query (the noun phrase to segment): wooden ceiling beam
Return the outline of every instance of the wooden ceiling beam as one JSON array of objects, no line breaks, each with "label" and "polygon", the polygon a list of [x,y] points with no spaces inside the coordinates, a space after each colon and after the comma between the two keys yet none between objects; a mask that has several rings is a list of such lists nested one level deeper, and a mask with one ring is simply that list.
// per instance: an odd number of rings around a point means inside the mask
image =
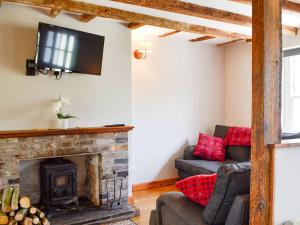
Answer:
[{"label": "wooden ceiling beam", "polygon": [[208,40],[216,38],[213,36],[203,36],[201,37],[200,37],[189,40],[191,42],[198,42]]},{"label": "wooden ceiling beam", "polygon": [[89,22],[95,18],[96,18],[96,16],[87,14],[82,14],[79,19],[80,21],[84,23],[88,23]]},{"label": "wooden ceiling beam", "polygon": [[300,4],[298,3],[285,0],[284,2],[283,0],[282,9],[284,10],[297,13],[300,13]]},{"label": "wooden ceiling beam", "polygon": [[205,26],[187,23],[172,20],[163,18],[146,15],[114,8],[102,6],[94,4],[77,1],[67,0],[4,0],[8,2],[19,3],[27,5],[49,8],[53,8],[74,13],[93,15],[96,16],[124,21],[131,23],[131,22],[135,22],[142,23],[148,25],[167,28],[170,29],[204,35],[208,35],[225,38],[231,38],[238,39],[240,38],[245,39],[252,38],[248,35],[238,33],[230,32]]},{"label": "wooden ceiling beam", "polygon": [[[217,9],[198,5],[198,4],[191,3],[178,0],[163,0],[165,1],[153,0],[110,0],[113,1],[138,6],[160,10],[176,13],[182,14],[190,16],[202,18],[228,23],[250,27],[252,27],[252,18],[248,16]],[[291,26],[283,25],[283,33],[290,35],[297,35],[297,28]],[[250,3],[246,0],[238,0],[243,1]]]},{"label": "wooden ceiling beam", "polygon": [[127,25],[128,28],[133,30],[134,29],[140,28],[141,27],[145,25],[146,24],[140,23],[132,22]]},{"label": "wooden ceiling beam", "polygon": [[164,34],[158,36],[161,38],[173,35],[180,32],[181,31],[176,30],[174,31],[168,32]]},{"label": "wooden ceiling beam", "polygon": [[49,16],[53,18],[57,17],[57,16],[61,11],[61,10],[53,8],[52,7],[49,11]]},{"label": "wooden ceiling beam", "polygon": [[[300,13],[300,4],[295,2],[292,2],[287,0],[283,0],[282,3],[282,9],[288,11],[298,13]],[[231,1],[239,3],[251,5],[252,4],[252,0],[231,0]]]},{"label": "wooden ceiling beam", "polygon": [[244,39],[236,39],[228,42],[217,44],[217,46],[222,47],[236,43],[239,43],[245,41]]}]

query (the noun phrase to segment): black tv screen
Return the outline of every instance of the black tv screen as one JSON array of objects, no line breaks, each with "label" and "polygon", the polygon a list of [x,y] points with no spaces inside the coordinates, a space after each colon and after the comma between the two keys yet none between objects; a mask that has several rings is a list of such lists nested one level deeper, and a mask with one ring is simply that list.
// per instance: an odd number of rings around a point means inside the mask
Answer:
[{"label": "black tv screen", "polygon": [[71,72],[88,74],[101,75],[104,41],[104,37],[97,35],[65,28],[43,23],[39,23],[36,59],[37,69],[59,69],[63,71],[71,71]]}]

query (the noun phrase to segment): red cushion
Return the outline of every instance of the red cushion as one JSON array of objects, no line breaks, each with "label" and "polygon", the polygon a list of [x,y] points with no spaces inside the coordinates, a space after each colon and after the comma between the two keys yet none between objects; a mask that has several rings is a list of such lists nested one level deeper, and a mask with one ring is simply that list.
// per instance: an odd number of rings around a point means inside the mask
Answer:
[{"label": "red cushion", "polygon": [[212,174],[208,175],[198,175],[187,178],[180,181],[176,183],[176,187],[188,198],[193,201],[200,204],[200,205],[205,206],[207,205],[212,195],[216,181],[217,177],[217,174]]},{"label": "red cushion", "polygon": [[226,144],[226,145],[237,146],[251,146],[251,128],[237,127],[230,127],[227,132],[225,140]]},{"label": "red cushion", "polygon": [[193,155],[201,157],[203,159],[211,161],[219,161],[224,162],[226,153],[225,150],[225,144],[223,139],[222,138],[214,137],[200,133],[199,136],[198,142],[193,153]]}]

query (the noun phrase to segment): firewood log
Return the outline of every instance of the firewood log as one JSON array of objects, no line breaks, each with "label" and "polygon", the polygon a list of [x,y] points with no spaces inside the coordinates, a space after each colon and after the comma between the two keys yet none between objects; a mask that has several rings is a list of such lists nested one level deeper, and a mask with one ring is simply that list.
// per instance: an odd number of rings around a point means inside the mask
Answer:
[{"label": "firewood log", "polygon": [[32,217],[33,224],[37,224],[41,221],[40,220],[36,215],[30,215],[31,219]]},{"label": "firewood log", "polygon": [[12,211],[11,206],[11,201],[14,189],[12,187],[9,187],[5,188],[3,192],[2,203],[2,211],[5,213],[11,212]]},{"label": "firewood log", "polygon": [[8,223],[8,217],[5,213],[0,210],[0,224],[3,225]]},{"label": "firewood log", "polygon": [[33,223],[33,222],[32,218],[28,217],[26,217],[22,220],[21,224],[24,225],[32,225]]},{"label": "firewood log", "polygon": [[12,210],[18,210],[19,206],[18,204],[19,202],[19,195],[20,191],[19,187],[15,187],[13,193],[11,201],[11,206]]},{"label": "firewood log", "polygon": [[19,201],[20,207],[22,208],[26,208],[27,210],[30,206],[30,199],[27,197],[21,197]]},{"label": "firewood log", "polygon": [[45,217],[41,219],[42,224],[45,225],[50,225],[50,223],[47,218],[46,219]]},{"label": "firewood log", "polygon": [[1,191],[0,196],[0,207],[2,204],[3,193]]},{"label": "firewood log", "polygon": [[8,225],[18,225],[18,223],[15,219],[11,218],[10,219]]},{"label": "firewood log", "polygon": [[28,210],[28,209],[23,208],[19,210],[18,211],[15,216],[15,220],[18,221],[22,221],[27,214]]},{"label": "firewood log", "polygon": [[36,215],[37,209],[36,207],[35,207],[30,207],[29,210],[30,214],[34,215],[35,213]]},{"label": "firewood log", "polygon": [[9,213],[9,217],[14,217],[16,213],[17,212],[13,211]]},{"label": "firewood log", "polygon": [[8,225],[18,225],[18,223],[15,219],[11,217],[10,219],[9,217],[9,220]]},{"label": "firewood log", "polygon": [[40,219],[44,218],[45,216],[45,215],[41,210],[37,209],[36,214]]}]

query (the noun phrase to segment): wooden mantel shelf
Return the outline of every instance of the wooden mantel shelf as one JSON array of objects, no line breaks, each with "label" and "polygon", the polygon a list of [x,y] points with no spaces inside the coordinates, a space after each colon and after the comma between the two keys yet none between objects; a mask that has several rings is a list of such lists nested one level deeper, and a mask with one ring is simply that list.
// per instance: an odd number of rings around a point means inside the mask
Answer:
[{"label": "wooden mantel shelf", "polygon": [[0,131],[0,138],[14,138],[29,137],[44,136],[65,135],[86,134],[107,133],[109,133],[128,132],[134,128],[133,126],[120,126],[116,127],[100,127],[80,128],[60,129],[43,129],[23,130],[2,131]]}]

